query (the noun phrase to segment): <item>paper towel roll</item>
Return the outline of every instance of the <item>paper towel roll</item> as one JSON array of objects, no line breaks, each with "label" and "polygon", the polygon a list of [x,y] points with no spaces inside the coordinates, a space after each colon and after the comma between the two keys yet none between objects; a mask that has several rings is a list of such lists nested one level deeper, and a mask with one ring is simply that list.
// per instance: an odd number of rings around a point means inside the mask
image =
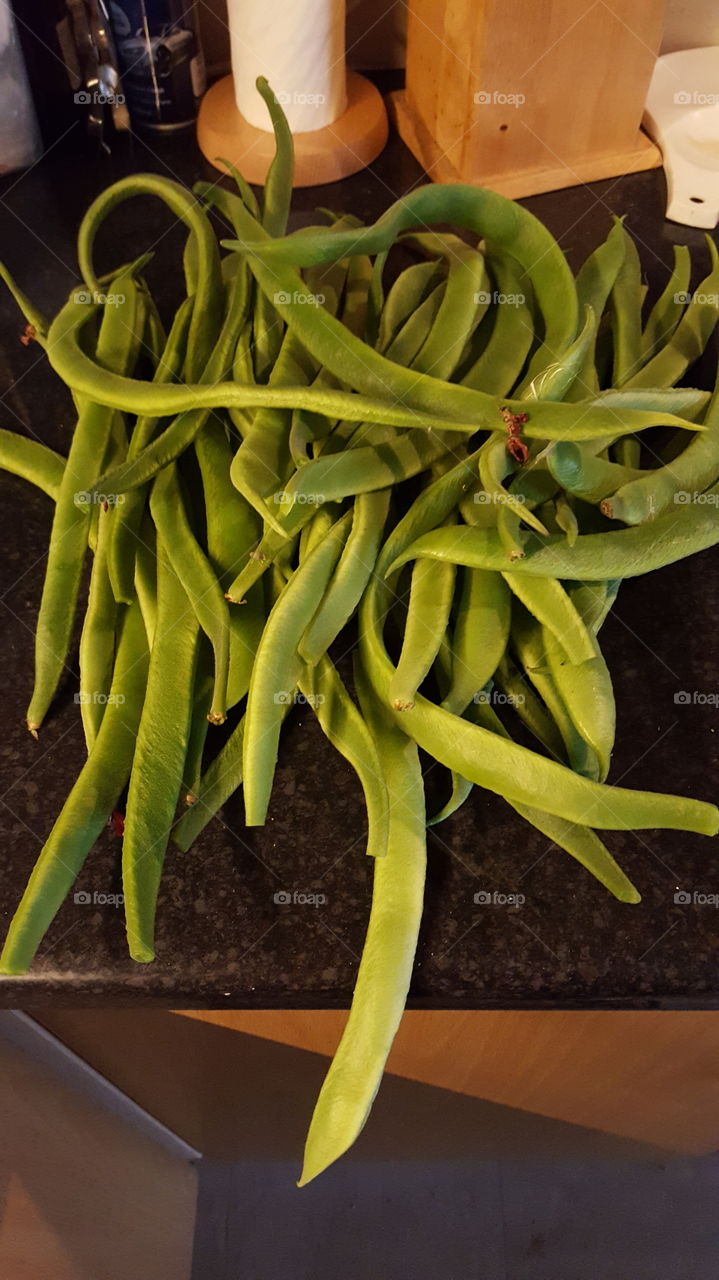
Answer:
[{"label": "paper towel roll", "polygon": [[267,110],[255,88],[255,80],[260,75],[265,76],[284,110],[293,133],[314,131],[332,123],[346,109],[345,36],[345,0],[228,0],[232,64],[236,101],[239,112],[252,125],[264,131],[272,131]]}]

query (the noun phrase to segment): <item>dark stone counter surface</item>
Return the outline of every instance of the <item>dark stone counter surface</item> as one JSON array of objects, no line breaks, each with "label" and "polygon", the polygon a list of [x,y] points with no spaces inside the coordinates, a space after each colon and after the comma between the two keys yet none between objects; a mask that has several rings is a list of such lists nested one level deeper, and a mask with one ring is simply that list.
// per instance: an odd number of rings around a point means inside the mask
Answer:
[{"label": "dark stone counter surface", "polygon": [[[236,796],[188,855],[170,847],[159,902],[157,963],[142,967],[127,960],[121,909],[92,895],[120,893],[118,840],[108,833],[94,850],[72,893],[53,924],[28,977],[0,981],[0,1004],[30,1007],[46,1002],[145,1003],[200,1007],[344,1007],[351,993],[369,906],[372,866],[363,853],[363,806],[354,775],[326,743],[311,714],[296,708],[284,732],[269,821],[264,830],[244,830],[241,798]],[[477,790],[460,813],[430,834],[427,901],[411,995],[413,1006],[441,1008],[536,1007],[718,1007],[719,908],[693,896],[719,893],[716,842],[677,832],[608,833],[607,842],[644,895],[640,906],[619,905],[576,863],[523,823],[500,799]],[[625,584],[602,636],[616,686],[619,724],[612,781],[716,799],[719,584],[715,551],[663,571]],[[4,932],[30,870],[84,756],[72,672],[36,744],[22,724],[32,680],[33,628],[44,568],[51,503],[23,482],[0,473],[2,663],[0,667],[0,924]],[[138,169],[173,175],[188,183],[211,174],[189,135],[162,141],[124,140],[110,159],[99,160],[78,143],[79,127],[29,172],[0,178],[0,255],[40,307],[53,314],[77,278],[73,239],[82,210],[110,180]],[[699,280],[709,259],[701,234],[663,221],[664,179],[659,170],[537,197],[526,202],[557,236],[575,268],[609,231],[612,214],[623,214],[639,244],[646,280],[653,291],[664,286],[673,242],[691,244]],[[71,403],[36,346],[21,346],[19,315],[3,289],[0,293],[0,427],[24,428],[66,453],[72,420]],[[423,179],[420,168],[400,142],[394,138],[374,167],[336,186],[296,193],[294,226],[317,205],[352,211],[367,221]],[[150,274],[160,296],[166,293],[180,243],[159,203],[143,200],[125,208],[102,233],[100,253],[109,266],[129,259],[162,236]],[[524,894],[521,908],[477,905],[473,895],[482,891]],[[322,905],[276,902],[282,893],[325,895]],[[433,768],[427,783],[434,798],[444,795],[443,770]],[[694,377],[709,385],[708,361]]]}]

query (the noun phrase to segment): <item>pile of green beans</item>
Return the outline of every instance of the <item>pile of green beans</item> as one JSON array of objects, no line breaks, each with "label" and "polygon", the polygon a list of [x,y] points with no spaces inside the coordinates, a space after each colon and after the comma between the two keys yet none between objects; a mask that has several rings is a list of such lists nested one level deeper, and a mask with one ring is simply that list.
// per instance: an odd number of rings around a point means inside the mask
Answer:
[{"label": "pile of green beans", "polygon": [[[129,955],[139,962],[153,961],[156,903],[169,842],[186,851],[240,785],[248,827],[265,823],[284,721],[296,690],[305,696],[328,739],[356,772],[367,805],[367,852],[376,859],[371,915],[349,1020],[311,1120],[301,1186],[351,1146],[369,1112],[406,1001],[422,912],[428,824],[444,821],[479,786],[494,792],[626,904],[640,896],[596,832],[661,827],[715,835],[719,810],[705,802],[608,784],[615,731],[614,694],[598,636],[623,579],[670,563],[719,542],[719,394],[677,385],[705,349],[718,320],[719,258],[710,240],[711,271],[686,305],[690,256],[678,248],[671,280],[644,319],[639,256],[620,220],[574,278],[560,247],[530,212],[489,190],[428,184],[395,203],[373,226],[325,212],[323,224],[286,235],[292,180],[292,137],[265,81],[258,82],[275,129],[278,149],[260,202],[234,169],[232,187],[200,183],[193,193],[165,178],[141,174],[121,180],[94,200],[79,228],[78,251],[83,283],[49,324],[0,268],[34,335],[73,397],[78,417],[65,460],[35,441],[0,430],[0,465],[41,488],[56,505],[36,631],[35,678],[26,719],[32,735],[40,733],[68,658],[90,551],[90,580],[79,650],[80,700],[88,757],[38,859],[8,931],[0,963],[3,974],[24,973],[113,809],[124,812],[122,870]],[[183,300],[165,325],[147,282],[148,254],[99,278],[93,244],[105,218],[138,194],[158,198],[187,230]],[[426,814],[419,748],[450,771],[451,795],[438,813]],[[335,663],[341,649],[354,651],[351,689]],[[230,730],[218,752],[211,729],[230,715]]]}]

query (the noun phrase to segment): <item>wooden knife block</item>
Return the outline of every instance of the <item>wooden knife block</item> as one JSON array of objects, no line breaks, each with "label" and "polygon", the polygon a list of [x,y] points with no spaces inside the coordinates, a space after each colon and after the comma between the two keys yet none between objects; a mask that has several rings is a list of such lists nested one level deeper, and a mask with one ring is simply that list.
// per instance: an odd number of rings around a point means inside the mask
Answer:
[{"label": "wooden knife block", "polygon": [[514,198],[660,166],[660,152],[639,128],[651,73],[662,36],[665,0],[488,0],[409,0],[406,90],[391,96],[395,119],[402,138],[434,180],[485,185]]}]

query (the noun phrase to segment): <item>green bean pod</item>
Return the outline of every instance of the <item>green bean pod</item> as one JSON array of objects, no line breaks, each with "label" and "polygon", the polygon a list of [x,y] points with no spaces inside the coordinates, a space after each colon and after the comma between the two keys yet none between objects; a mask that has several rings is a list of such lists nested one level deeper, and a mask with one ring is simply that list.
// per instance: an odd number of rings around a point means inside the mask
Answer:
[{"label": "green bean pod", "polygon": [[538,693],[555,725],[563,744],[559,751],[553,752],[554,758],[568,763],[577,774],[598,781],[600,774],[600,764],[595,753],[580,732],[550,670],[547,656],[544,630],[529,613],[521,608],[513,610],[511,634],[511,648],[526,678]]},{"label": "green bean pod", "polygon": [[441,265],[435,260],[412,264],[404,270],[390,288],[379,315],[379,325],[377,338],[374,344],[380,352],[387,353],[394,340],[407,321],[420,309],[429,293],[433,291],[440,281]]},{"label": "green bean pod", "polygon": [[641,321],[642,298],[641,293],[641,264],[635,243],[624,227],[621,220],[615,218],[615,227],[622,229],[624,245],[624,256],[611,291],[610,300],[613,346],[613,367],[612,386],[621,387],[636,375],[642,364]]},{"label": "green bean pod", "polygon": [[127,800],[123,845],[122,870],[128,945],[132,959],[145,963],[155,957],[154,928],[157,897],[164,859],[183,779],[190,732],[193,685],[199,630],[194,614],[188,605],[185,589],[176,574],[162,538],[158,542],[158,625],[150,660],[146,694],[139,726]]},{"label": "green bean pod", "polygon": [[646,473],[622,466],[594,454],[592,443],[584,446],[570,442],[555,442],[546,451],[545,458],[547,467],[559,485],[572,494],[588,502],[599,502],[620,487],[643,477]]},{"label": "green bean pod", "polygon": [[[35,682],[27,715],[28,729],[36,736],[56,691],[67,657],[75,614],[90,525],[87,507],[98,500],[91,488],[98,460],[103,458],[112,430],[113,410],[85,400],[81,406],[56,502],[35,640]],[[142,305],[132,274],[117,277],[116,286],[123,302],[104,307],[97,348],[98,364],[125,373],[137,355],[136,330]]]},{"label": "green bean pod", "polygon": [[[709,503],[682,506],[680,513],[661,516],[649,526],[642,525],[600,534],[580,535],[570,548],[563,537],[540,538],[532,533],[528,534],[525,557],[513,566],[512,573],[592,581],[631,577],[657,569],[716,544],[719,539],[719,525]],[[390,573],[409,560],[424,556],[447,560],[470,567],[503,570],[506,562],[504,549],[495,531],[490,529],[457,527],[437,529],[421,536],[387,567]],[[709,493],[719,492],[716,486]]]},{"label": "green bean pod", "polygon": [[579,664],[589,661],[595,656],[596,646],[582,619],[561,583],[553,577],[541,578],[512,573],[503,573],[503,577],[512,591],[526,608],[556,639],[561,650],[570,663]]},{"label": "green bean pod", "polygon": [[345,1152],[352,1145],[364,1125],[377,1092],[390,1048],[402,1017],[412,970],[423,906],[426,853],[422,775],[416,746],[386,720],[375,699],[359,680],[363,706],[371,731],[383,742],[383,770],[391,802],[387,856],[375,859],[372,907],[348,1021],[321,1090],[309,1128],[299,1186],[306,1185]]},{"label": "green bean pod", "polygon": [[[267,173],[262,200],[262,227],[272,237],[285,235],[293,186],[294,154],[293,138],[284,113],[266,79],[261,76],[255,82],[269,112],[275,141],[275,152]],[[270,299],[259,290],[255,299],[254,326],[254,365],[256,381],[266,382],[281,348],[284,328]]]},{"label": "green bean pod", "polygon": [[398,663],[390,684],[389,695],[391,706],[398,711],[411,710],[417,691],[431,669],[447,627],[454,596],[455,568],[448,562],[417,561],[413,569],[409,601],[402,647]]},{"label": "green bean pod", "polygon": [[270,613],[257,650],[248,692],[243,752],[243,766],[246,826],[255,826],[264,824],[273,781],[284,700],[289,698],[301,675],[302,662],[297,652],[297,644],[320,603],[349,533],[351,516],[347,515],[337,522],[332,532],[292,576]]},{"label": "green bean pod", "polygon": [[19,974],[27,970],[45,934],[82,867],[92,846],[105,827],[130,773],[145,694],[148,657],[146,637],[139,607],[136,603],[128,607],[123,621],[110,698],[94,745],[40,854],[9,928],[0,960],[0,973]]},{"label": "green bean pod", "polygon": [[4,264],[0,262],[0,278],[5,284],[15,301],[21,313],[33,331],[32,336],[44,350],[47,345],[47,339],[49,323],[43,314],[33,304],[16,283]]},{"label": "green bean pod", "polygon": [[497,313],[489,340],[461,378],[462,385],[498,396],[509,395],[519,378],[533,342],[534,330],[532,315],[523,290],[527,287],[522,281],[517,264],[508,253],[500,253],[493,245],[487,256],[499,296],[507,300],[494,308]]},{"label": "green bean pod", "polygon": [[381,490],[358,495],[354,504],[352,529],[324,598],[298,646],[301,657],[312,667],[327,650],[354,613],[374,567],[389,506],[389,490]]},{"label": "green bean pod", "polygon": [[607,516],[630,525],[637,525],[656,520],[673,506],[693,501],[719,478],[719,379],[704,419],[705,431],[691,441],[680,454],[663,467],[629,479],[604,500],[602,508]]},{"label": "green bean pod", "polygon": [[626,385],[633,387],[658,386],[675,383],[703,352],[719,320],[719,307],[716,302],[719,291],[719,254],[711,237],[706,236],[712,263],[711,273],[700,283],[680,321],[667,343],[630,378]]},{"label": "green bean pod", "polygon": [[[108,569],[115,597],[118,603],[128,603],[133,599],[136,556],[146,498],[143,489],[139,488],[125,493],[123,502],[114,507],[111,532],[108,548]],[[186,359],[186,345],[194,301],[190,298],[184,301],[178,309],[161,357],[153,374],[156,382],[174,381],[179,377]],[[132,461],[150,443],[161,423],[161,418],[142,416],[136,420],[127,451],[127,462]]]},{"label": "green bean pod", "polygon": [[79,696],[81,712],[87,748],[89,753],[96,738],[104,715],[111,686],[115,657],[115,646],[117,619],[117,607],[107,568],[107,549],[110,535],[111,519],[109,511],[101,510],[86,611],[79,646],[80,687]]},{"label": "green bean pod", "polygon": [[89,289],[97,293],[99,285],[93,266],[94,241],[99,227],[110,212],[126,200],[139,195],[153,195],[162,200],[175,216],[187,225],[195,251],[191,264],[186,258],[188,295],[197,295],[189,330],[187,379],[193,381],[199,377],[211,356],[220,327],[223,303],[223,290],[218,247],[211,224],[191,193],[178,183],[152,174],[135,174],[117,182],[103,191],[90,206],[82,221],[78,235],[78,256],[83,277]]},{"label": "green bean pod", "polygon": [[597,325],[574,382],[567,392],[567,399],[571,401],[580,400],[599,391],[599,380],[595,364],[598,326],[625,257],[625,233],[621,223],[616,221],[604,242],[586,260],[575,279],[580,309],[590,305],[596,318]]},{"label": "green bean pod", "polygon": [[456,623],[451,638],[452,670],[450,684],[442,703],[444,708],[460,715],[477,693],[485,687],[494,674],[506,649],[511,615],[511,598],[508,586],[500,573],[464,569],[462,576]]},{"label": "green bean pod", "polygon": [[215,661],[215,676],[212,703],[209,716],[210,723],[221,724],[226,719],[230,648],[230,628],[229,607],[213,568],[197,541],[188,519],[175,465],[165,469],[155,480],[150,500],[150,509],[167,557],[186,594],[186,599],[200,626],[212,644]]},{"label": "green bean pod", "polygon": [[0,428],[0,469],[20,477],[40,489],[56,502],[58,498],[65,466],[65,459],[42,443]]},{"label": "green bean pod", "polygon": [[691,257],[689,249],[686,245],[673,245],[673,270],[664,289],[652,308],[641,336],[642,353],[646,359],[652,358],[670,339],[682,317],[684,304],[688,299],[688,293],[691,275]]}]

